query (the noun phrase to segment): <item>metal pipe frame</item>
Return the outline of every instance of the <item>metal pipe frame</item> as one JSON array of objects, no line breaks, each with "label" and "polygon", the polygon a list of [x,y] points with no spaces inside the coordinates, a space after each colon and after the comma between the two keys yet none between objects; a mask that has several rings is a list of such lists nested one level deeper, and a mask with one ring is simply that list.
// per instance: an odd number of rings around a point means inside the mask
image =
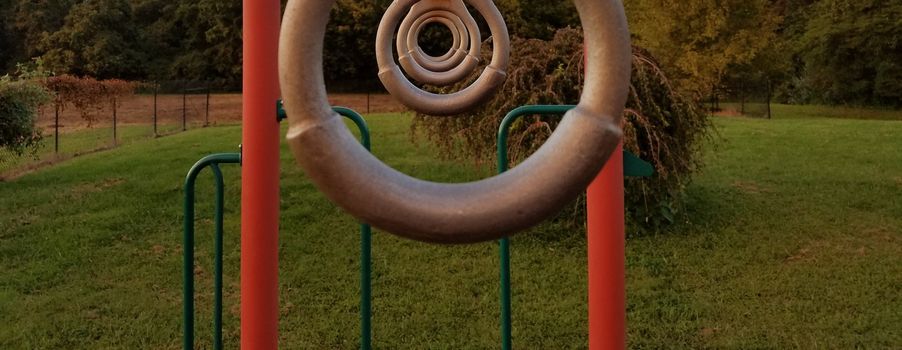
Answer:
[{"label": "metal pipe frame", "polygon": [[[195,188],[196,178],[203,169],[209,167],[213,171],[216,189],[214,221],[215,230],[214,283],[214,298],[213,349],[223,349],[222,334],[223,232],[224,188],[222,174],[218,164],[233,163],[241,163],[240,153],[228,153],[211,155],[203,158],[190,169],[185,181],[184,230],[183,243],[185,248],[184,252],[183,329],[184,333],[183,344],[184,349],[193,349],[194,341],[194,279],[193,274],[194,244]],[[372,303],[371,279],[372,261],[372,230],[370,224],[360,223],[361,244],[360,259],[361,263],[360,272],[360,295],[361,349],[368,350],[372,348]],[[370,130],[364,118],[354,110],[343,107],[334,107],[333,110],[353,122],[360,132],[361,143],[368,151],[371,147]],[[280,103],[278,105],[277,120],[283,119]]]},{"label": "metal pipe frame", "polygon": [[189,171],[184,184],[185,192],[184,196],[183,275],[183,349],[189,350],[194,348],[194,253],[195,241],[194,237],[195,199],[195,186],[198,175],[205,168],[210,167],[214,174],[216,193],[214,222],[215,220],[214,296],[213,349],[222,349],[222,293],[223,233],[224,184],[219,164],[241,164],[241,153],[225,153],[211,155],[203,158],[194,165]]},{"label": "metal pipe frame", "polygon": [[[372,228],[369,224],[360,223],[360,297],[360,346],[361,350],[368,350],[372,349],[372,256]],[[371,141],[370,130],[364,118],[358,113],[352,109],[341,107],[334,107],[333,110],[337,113],[353,122],[360,132],[360,143],[367,151],[371,151]]]}]

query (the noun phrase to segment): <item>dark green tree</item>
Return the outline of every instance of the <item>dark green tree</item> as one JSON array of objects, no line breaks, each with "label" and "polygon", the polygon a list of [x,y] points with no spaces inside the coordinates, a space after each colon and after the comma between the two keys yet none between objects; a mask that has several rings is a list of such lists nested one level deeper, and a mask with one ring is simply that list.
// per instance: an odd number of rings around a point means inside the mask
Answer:
[{"label": "dark green tree", "polygon": [[198,0],[196,1],[179,1],[171,7],[165,7],[167,17],[161,21],[173,31],[165,34],[164,40],[180,39],[176,45],[177,51],[173,57],[167,72],[170,79],[183,79],[201,81],[212,81],[219,85],[227,85],[235,88],[240,87],[242,54],[242,9],[240,0]]},{"label": "dark green tree", "polygon": [[847,104],[869,104],[902,106],[902,2],[891,0],[824,0],[810,7],[810,18],[798,42],[799,56],[804,64],[801,86],[815,102]]},{"label": "dark green tree", "polygon": [[18,31],[14,27],[13,23],[15,5],[12,0],[0,0],[0,49],[0,72],[11,70],[11,63],[16,56],[16,52],[21,50],[21,39]]},{"label": "dark green tree", "polygon": [[86,0],[73,6],[66,17],[64,26],[57,31],[45,37],[41,45],[44,50],[42,57],[49,68],[56,73],[68,73],[78,75],[88,75],[100,78],[114,78],[135,79],[144,76],[144,55],[135,44],[138,40],[138,33],[134,24],[131,6],[127,0]]},{"label": "dark green tree", "polygon": [[577,12],[571,0],[559,1],[527,0],[500,0],[495,2],[504,16],[511,34],[523,38],[533,38],[545,40],[552,39],[557,29],[569,26],[577,26],[580,22]]},{"label": "dark green tree", "polygon": [[0,47],[0,68],[10,73],[15,72],[17,64],[42,55],[44,51],[42,44],[49,34],[58,31],[63,25],[74,0],[1,0],[0,16],[3,20],[0,27],[3,31],[0,35],[0,42],[7,40]]},{"label": "dark green tree", "polygon": [[354,90],[370,88],[378,84],[378,70],[375,55],[375,41],[379,24],[386,9],[391,4],[391,0],[360,1],[356,0],[338,0],[330,15],[324,46],[324,72],[327,83],[333,90]]}]

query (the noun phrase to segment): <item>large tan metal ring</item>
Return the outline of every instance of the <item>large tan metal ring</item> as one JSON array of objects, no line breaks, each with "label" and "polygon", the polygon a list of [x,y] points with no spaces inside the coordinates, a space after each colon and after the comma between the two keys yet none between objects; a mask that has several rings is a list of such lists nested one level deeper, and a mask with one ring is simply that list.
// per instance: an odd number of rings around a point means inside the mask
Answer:
[{"label": "large tan metal ring", "polygon": [[[398,31],[396,43],[399,57],[398,61],[403,69],[413,80],[423,83],[439,86],[447,86],[458,82],[466,78],[478,67],[481,50],[481,36],[476,21],[470,14],[462,0],[423,0],[412,5],[407,13]],[[470,47],[466,52],[458,52],[464,55],[461,63],[456,64],[453,68],[446,71],[434,71],[423,67],[415,58],[417,52],[414,48],[419,46],[414,42],[412,46],[410,37],[417,25],[416,20],[422,18],[427,18],[434,15],[442,15],[448,13],[461,20],[468,34]],[[398,12],[393,3],[386,12],[377,35],[388,28],[382,26],[390,14]],[[392,53],[390,51],[380,53],[389,55],[388,60],[394,64]],[[507,28],[502,19],[501,20],[501,27]],[[389,30],[393,31],[396,25],[392,24]],[[377,56],[380,55],[377,45]],[[496,18],[501,18],[499,14]]]},{"label": "large tan metal ring", "polygon": [[583,24],[588,62],[585,83],[579,105],[568,113],[546,144],[520,165],[501,175],[471,183],[450,184],[429,182],[409,177],[383,164],[360,145],[328,103],[323,76],[323,41],[329,14],[335,0],[290,0],[287,6],[281,33],[279,59],[281,87],[290,124],[287,139],[298,162],[307,175],[328,198],[359,219],[389,232],[416,240],[441,243],[465,243],[494,240],[533,226],[556,212],[584,190],[613,152],[621,137],[620,123],[629,85],[631,52],[628,28],[620,0],[574,0]]},{"label": "large tan metal ring", "polygon": [[[387,90],[399,101],[410,108],[422,113],[437,116],[445,116],[459,114],[472,109],[493,96],[504,82],[509,61],[510,41],[505,23],[500,13],[491,0],[465,0],[468,4],[472,5],[485,19],[491,31],[493,40],[493,51],[492,60],[476,81],[466,88],[451,94],[436,94],[424,91],[414,85],[403,75],[401,70],[394,60],[392,49],[392,41],[395,28],[403,16],[418,0],[395,0],[389,7],[383,17],[377,33],[376,50],[380,79]],[[399,62],[404,67],[404,71],[414,79],[424,83],[439,82],[458,73],[457,69],[463,70],[468,67],[475,67],[478,63],[478,57],[474,56],[475,50],[471,49],[463,63],[452,71],[440,73],[429,72],[415,63],[413,59],[403,51],[399,52]],[[442,9],[454,12],[454,3],[459,1],[447,1],[428,9]],[[471,47],[476,43],[481,45],[481,38],[471,38]]]}]

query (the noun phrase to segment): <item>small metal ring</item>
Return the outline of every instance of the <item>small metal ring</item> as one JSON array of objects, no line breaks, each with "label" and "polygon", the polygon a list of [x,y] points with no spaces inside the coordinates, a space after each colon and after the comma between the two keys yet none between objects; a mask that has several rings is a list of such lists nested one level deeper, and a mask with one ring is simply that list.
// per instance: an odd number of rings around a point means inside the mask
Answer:
[{"label": "small metal ring", "polygon": [[[392,233],[417,240],[440,243],[466,243],[495,240],[533,226],[556,212],[584,191],[616,148],[622,137],[620,125],[629,87],[631,56],[630,38],[622,3],[618,0],[574,0],[584,28],[587,62],[582,96],[577,107],[567,113],[551,137],[540,149],[518,166],[500,175],[475,182],[450,184],[429,182],[413,178],[388,167],[363,148],[329,105],[323,77],[323,43],[329,14],[336,0],[289,0],[281,32],[279,56],[280,83],[290,126],[287,139],[293,153],[308,177],[328,198],[362,221]],[[473,0],[474,7],[483,5]],[[407,4],[414,0],[398,0]]]},{"label": "small metal ring", "polygon": [[[455,54],[460,47],[460,43],[461,35],[454,23],[450,19],[443,17],[430,17],[416,20],[420,23],[414,25],[415,29],[408,34],[408,47],[414,47],[418,52],[423,53],[422,57],[434,62],[438,62],[445,61]],[[439,56],[433,56],[424,52],[419,44],[419,39],[426,27],[431,24],[439,24],[444,26],[452,35],[452,43],[446,52]]]},{"label": "small metal ring", "polygon": [[[463,24],[459,18],[455,17],[458,23],[446,17],[433,17],[425,19],[419,19],[414,24],[414,30],[407,34],[407,46],[413,49],[408,53],[419,64],[429,71],[438,72],[445,72],[450,70],[459,65],[467,55],[469,43],[469,36],[466,28],[462,28]],[[441,56],[435,57],[425,53],[419,45],[419,38],[426,26],[432,23],[438,23],[443,25],[449,29],[452,33],[452,45],[448,52]],[[462,27],[457,27],[459,23]]]},{"label": "small metal ring", "polygon": [[[446,11],[433,11],[425,15],[435,17],[421,17],[414,22],[411,31],[406,34],[406,45],[402,45],[408,49],[408,55],[413,58],[415,62],[431,72],[445,72],[450,71],[461,64],[469,52],[468,47],[470,44],[469,34],[462,21],[451,13]],[[454,35],[455,39],[450,50],[445,54],[438,57],[432,57],[424,52],[418,43],[419,36],[426,25],[435,22],[441,23],[450,29]],[[398,32],[398,40],[401,40],[404,33]]]}]

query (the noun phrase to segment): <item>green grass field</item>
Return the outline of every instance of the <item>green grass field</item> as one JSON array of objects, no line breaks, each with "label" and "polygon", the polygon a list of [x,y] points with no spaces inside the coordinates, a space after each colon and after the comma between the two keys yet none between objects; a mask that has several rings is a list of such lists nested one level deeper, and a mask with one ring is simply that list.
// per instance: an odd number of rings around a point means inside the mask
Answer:
[{"label": "green grass field", "polygon": [[[687,213],[667,232],[629,240],[627,250],[629,341],[633,348],[899,348],[902,344],[902,154],[902,122],[814,117],[821,112],[802,109],[794,115],[775,119],[715,118],[719,141],[706,152],[707,168],[688,189]],[[181,185],[188,168],[204,154],[235,151],[240,140],[239,126],[198,129],[168,137],[135,142],[113,150],[80,157],[0,185],[0,349],[140,348],[177,349],[181,341]],[[443,247],[405,241],[377,231],[374,238],[374,345],[378,348],[498,348],[497,246],[492,243],[463,247]],[[295,166],[287,149],[283,149],[280,255],[281,341],[283,349],[355,348],[358,334],[358,239],[356,223],[322,197]],[[584,233],[541,227],[542,234],[513,238],[514,342],[518,348],[584,348],[587,343]],[[457,164],[436,160],[431,147],[410,145],[409,116],[369,115],[376,156],[406,173],[436,181],[473,179],[479,172]],[[206,172],[199,183],[197,278],[198,290],[197,346],[209,349],[212,300],[212,181]],[[234,349],[238,339],[239,171],[236,166],[224,166],[227,182],[225,343]]]}]

